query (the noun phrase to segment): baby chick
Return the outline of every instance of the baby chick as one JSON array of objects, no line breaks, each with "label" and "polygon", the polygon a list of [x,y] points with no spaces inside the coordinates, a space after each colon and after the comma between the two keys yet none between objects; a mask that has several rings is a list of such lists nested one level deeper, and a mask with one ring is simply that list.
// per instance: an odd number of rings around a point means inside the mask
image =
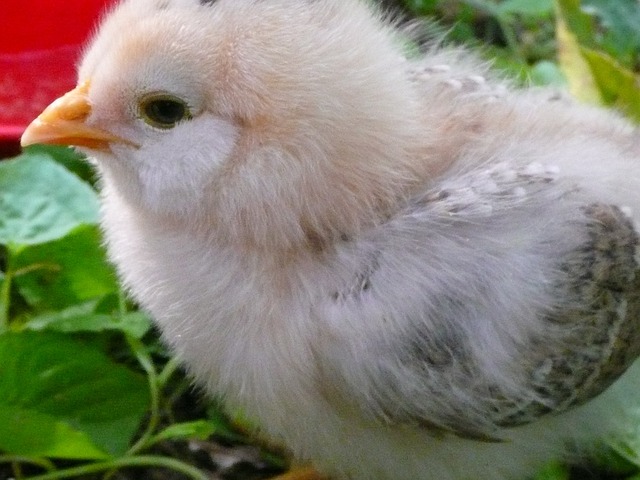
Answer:
[{"label": "baby chick", "polygon": [[640,288],[637,222],[640,218],[640,135],[617,115],[575,104],[543,91],[511,91],[464,51],[433,48],[421,57],[405,56],[403,35],[378,12],[358,0],[125,0],[107,17],[81,63],[77,88],[51,105],[26,131],[21,142],[75,145],[90,155],[101,177],[104,227],[110,256],[135,299],[154,316],[166,339],[201,384],[255,418],[265,433],[285,442],[296,456],[336,479],[372,480],[522,479],[549,461],[625,433],[634,409],[624,403],[640,391],[637,368],[624,373],[640,352]]}]

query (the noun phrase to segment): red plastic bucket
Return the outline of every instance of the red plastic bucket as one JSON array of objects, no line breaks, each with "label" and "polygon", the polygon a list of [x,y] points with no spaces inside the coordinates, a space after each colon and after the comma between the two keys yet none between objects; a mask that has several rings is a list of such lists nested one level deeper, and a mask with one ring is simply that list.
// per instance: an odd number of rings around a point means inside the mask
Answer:
[{"label": "red plastic bucket", "polygon": [[74,86],[76,65],[83,46],[91,35],[102,13],[113,0],[0,0],[0,150],[7,151],[16,148],[21,134],[30,121],[36,116],[53,100]]}]

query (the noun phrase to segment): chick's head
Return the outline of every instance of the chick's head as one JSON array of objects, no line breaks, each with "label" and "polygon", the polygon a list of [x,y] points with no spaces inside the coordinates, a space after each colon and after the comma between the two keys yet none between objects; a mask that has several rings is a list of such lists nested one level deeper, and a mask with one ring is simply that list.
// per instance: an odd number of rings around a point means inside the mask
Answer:
[{"label": "chick's head", "polygon": [[177,221],[187,227],[207,228],[230,241],[267,247],[294,248],[301,245],[316,245],[380,219],[424,168],[413,160],[423,134],[418,127],[419,109],[402,55],[402,44],[390,26],[357,0],[215,0],[125,0],[106,17],[80,65],[78,88],[50,106],[26,132],[22,144],[41,142],[71,144],[86,150],[98,166],[106,191],[120,196],[135,209]]}]

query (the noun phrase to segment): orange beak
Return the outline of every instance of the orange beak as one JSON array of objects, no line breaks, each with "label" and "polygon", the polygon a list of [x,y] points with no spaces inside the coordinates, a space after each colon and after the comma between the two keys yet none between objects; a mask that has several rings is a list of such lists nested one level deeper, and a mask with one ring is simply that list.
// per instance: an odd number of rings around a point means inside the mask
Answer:
[{"label": "orange beak", "polygon": [[52,103],[28,126],[21,138],[22,147],[38,143],[43,144],[77,146],[85,147],[95,150],[109,151],[111,142],[131,143],[106,131],[86,125],[85,121],[91,113],[91,105],[88,98],[88,93],[90,85],[90,81],[86,81]]}]

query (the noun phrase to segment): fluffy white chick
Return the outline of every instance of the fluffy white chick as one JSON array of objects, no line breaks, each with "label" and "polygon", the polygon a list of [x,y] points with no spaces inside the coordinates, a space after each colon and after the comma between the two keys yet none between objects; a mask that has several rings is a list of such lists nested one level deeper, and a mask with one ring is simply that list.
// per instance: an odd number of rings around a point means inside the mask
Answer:
[{"label": "fluffy white chick", "polygon": [[635,410],[624,402],[640,390],[637,371],[627,370],[640,351],[637,214],[640,210],[639,132],[613,114],[574,104],[546,92],[514,91],[489,78],[485,68],[462,52],[434,49],[418,59],[404,56],[402,35],[376,12],[357,0],[124,0],[106,19],[79,67],[79,86],[47,109],[24,133],[23,145],[38,142],[77,145],[91,156],[101,177],[104,227],[110,255],[133,296],[154,316],[169,343],[200,383],[255,418],[265,433],[285,442],[300,460],[307,460],[335,479],[372,480],[522,479],[550,460],[623,434]]}]

